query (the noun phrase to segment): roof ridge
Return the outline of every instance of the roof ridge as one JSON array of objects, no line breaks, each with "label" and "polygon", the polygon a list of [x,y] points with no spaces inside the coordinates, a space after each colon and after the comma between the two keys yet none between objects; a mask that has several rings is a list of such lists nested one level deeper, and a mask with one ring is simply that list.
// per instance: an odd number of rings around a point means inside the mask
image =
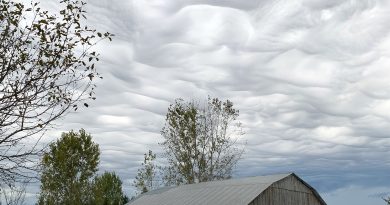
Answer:
[{"label": "roof ridge", "polygon": [[[278,181],[295,173],[289,172],[291,173],[284,173],[267,175],[253,176],[238,178],[234,178],[223,180],[219,180],[209,181],[191,184],[186,184],[175,186],[168,186],[159,188],[146,193],[144,194],[158,194],[160,189],[161,192],[165,189],[167,189],[163,192],[172,190],[191,186],[193,187],[195,186],[199,186],[199,188],[203,188],[208,185],[215,186],[225,186],[228,184],[231,186],[242,186],[246,185],[265,184],[269,184],[269,186],[277,181]],[[245,180],[251,178],[263,178],[272,177],[275,176],[281,176],[281,178],[275,181],[275,180],[270,181],[266,182],[255,182],[257,181],[238,184],[229,184],[229,182],[232,182]]]}]

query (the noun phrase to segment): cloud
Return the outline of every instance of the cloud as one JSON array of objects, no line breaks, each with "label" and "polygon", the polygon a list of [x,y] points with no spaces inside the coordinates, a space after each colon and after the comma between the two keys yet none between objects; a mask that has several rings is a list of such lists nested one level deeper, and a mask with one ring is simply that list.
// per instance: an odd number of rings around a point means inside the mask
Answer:
[{"label": "cloud", "polygon": [[[349,186],[351,187],[347,187],[340,189],[334,191],[334,192],[323,195],[323,197],[328,204],[342,204],[347,203],[359,205],[364,205],[369,204],[376,205],[380,205],[385,204],[381,197],[385,197],[388,193],[389,187],[384,187],[372,188],[368,189],[363,187]],[[346,199],[347,198],[350,200],[346,201]]]},{"label": "cloud", "polygon": [[[88,8],[89,22],[96,27],[116,34],[113,43],[104,43],[97,46],[103,58],[99,68],[104,77],[98,84],[97,98],[89,108],[67,116],[54,136],[59,136],[59,132],[83,127],[92,134],[102,149],[101,170],[107,169],[117,171],[126,182],[127,191],[131,192],[130,183],[144,152],[150,149],[161,151],[157,143],[162,141],[159,132],[164,124],[164,115],[169,105],[176,97],[204,99],[209,95],[232,100],[240,112],[240,118],[245,130],[246,152],[237,168],[235,176],[245,176],[279,172],[296,172],[323,192],[341,194],[329,194],[326,198],[335,204],[342,204],[341,200],[356,189],[373,193],[386,186],[390,164],[390,96],[389,87],[390,41],[389,34],[390,6],[387,0],[285,0],[251,1],[211,0],[171,1],[158,0],[142,1],[99,0],[90,2]],[[55,8],[55,3],[44,3],[47,8]]]}]

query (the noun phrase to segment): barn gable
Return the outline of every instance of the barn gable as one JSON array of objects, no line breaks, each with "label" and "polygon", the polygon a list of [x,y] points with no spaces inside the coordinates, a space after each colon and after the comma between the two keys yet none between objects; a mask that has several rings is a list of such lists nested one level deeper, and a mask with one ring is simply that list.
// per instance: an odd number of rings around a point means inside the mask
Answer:
[{"label": "barn gable", "polygon": [[[283,174],[279,175],[274,175],[254,177],[221,181],[206,182],[197,184],[184,185],[176,187],[171,187],[155,190],[141,195],[129,203],[131,205],[204,205],[259,205],[260,202],[275,194],[290,194],[292,193],[283,191],[300,191],[304,194],[312,194],[320,199],[314,199],[317,201],[323,202],[321,198],[318,194],[314,194],[315,190],[309,186],[294,174]],[[312,203],[309,205],[327,205],[325,203]],[[282,196],[278,196],[280,200],[284,200]],[[271,203],[265,203],[268,205],[274,205]],[[298,204],[301,205],[307,205],[305,204]]]},{"label": "barn gable", "polygon": [[326,205],[326,204],[314,188],[313,188],[297,176],[294,174],[292,174],[287,177],[274,183],[270,186],[251,202],[249,205],[273,205],[288,204],[311,205]]}]

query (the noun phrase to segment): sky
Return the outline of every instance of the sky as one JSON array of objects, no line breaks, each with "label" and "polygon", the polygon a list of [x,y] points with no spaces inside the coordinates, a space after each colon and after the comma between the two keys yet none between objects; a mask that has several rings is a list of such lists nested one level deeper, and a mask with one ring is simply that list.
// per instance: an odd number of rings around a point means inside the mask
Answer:
[{"label": "sky", "polygon": [[[88,24],[102,31],[108,31],[116,35],[112,42],[102,42],[95,48],[100,52],[101,60],[97,67],[104,79],[99,81],[96,94],[97,100],[89,103],[90,107],[68,115],[63,120],[57,121],[57,128],[48,132],[42,143],[50,142],[60,136],[61,132],[83,128],[93,136],[94,141],[100,145],[101,153],[100,171],[115,171],[124,182],[124,189],[130,197],[135,189],[131,185],[144,153],[151,149],[161,155],[162,151],[158,143],[163,141],[160,133],[168,107],[176,98],[205,100],[209,96],[231,100],[240,112],[240,117],[244,130],[245,152],[234,173],[235,178],[278,173],[294,172],[318,190],[329,205],[380,205],[384,203],[381,198],[390,192],[390,68],[390,1],[386,0],[149,0],[93,0],[88,2]],[[43,1],[42,6],[52,11],[59,9],[56,1]],[[29,201],[35,201],[36,188],[30,188]]]}]

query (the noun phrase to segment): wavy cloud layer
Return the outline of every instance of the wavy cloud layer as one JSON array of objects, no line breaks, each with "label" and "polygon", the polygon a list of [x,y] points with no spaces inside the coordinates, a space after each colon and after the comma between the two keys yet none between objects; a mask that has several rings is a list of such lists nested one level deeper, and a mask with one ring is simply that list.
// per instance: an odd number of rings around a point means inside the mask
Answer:
[{"label": "wavy cloud layer", "polygon": [[[322,192],[326,192],[330,201],[340,201],[336,193],[350,193],[354,187],[372,187],[367,189],[374,190],[378,187],[389,187],[390,153],[390,71],[388,67],[390,63],[390,2],[386,0],[287,0],[245,1],[223,0],[179,0],[175,1],[153,0],[143,1],[100,0],[89,2],[89,22],[96,27],[117,34],[113,43],[99,45],[103,61],[100,68],[104,78],[98,86],[97,101],[92,103],[90,108],[66,117],[60,130],[78,129],[82,127],[92,133],[102,150],[101,170],[115,170],[126,182],[126,191],[131,192],[130,184],[144,153],[149,149],[161,151],[157,144],[161,139],[159,132],[163,125],[165,112],[176,97],[204,99],[209,95],[232,100],[240,111],[240,117],[245,129],[246,153],[237,168],[236,176],[255,175],[278,172],[297,172]],[[45,3],[48,8],[55,8],[55,3]]]}]

